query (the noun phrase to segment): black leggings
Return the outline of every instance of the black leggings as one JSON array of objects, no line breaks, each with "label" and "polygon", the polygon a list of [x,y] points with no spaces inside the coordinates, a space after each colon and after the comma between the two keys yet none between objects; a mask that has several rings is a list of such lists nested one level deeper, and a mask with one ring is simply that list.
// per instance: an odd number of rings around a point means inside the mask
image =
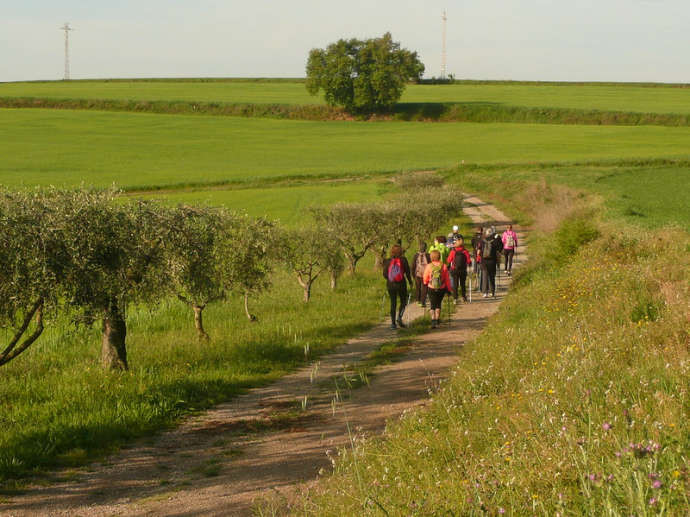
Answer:
[{"label": "black leggings", "polygon": [[510,271],[512,270],[513,261],[514,253],[514,249],[507,249],[502,253],[504,254],[505,262],[505,270]]},{"label": "black leggings", "polygon": [[443,299],[447,293],[447,289],[436,289],[428,288],[428,297],[430,301],[430,310],[434,310],[442,308]]},{"label": "black leggings", "polygon": [[458,288],[460,288],[460,293],[462,298],[465,299],[466,297],[466,286],[467,270],[451,270],[450,274],[452,278],[452,291],[453,297],[456,301],[458,298]]},{"label": "black leggings", "polygon": [[[401,320],[407,304],[407,285],[404,283],[396,284],[392,287],[388,287],[388,292],[391,300],[390,313],[391,323],[396,323],[396,317]],[[397,312],[397,303],[399,297],[400,303],[400,308]]]}]

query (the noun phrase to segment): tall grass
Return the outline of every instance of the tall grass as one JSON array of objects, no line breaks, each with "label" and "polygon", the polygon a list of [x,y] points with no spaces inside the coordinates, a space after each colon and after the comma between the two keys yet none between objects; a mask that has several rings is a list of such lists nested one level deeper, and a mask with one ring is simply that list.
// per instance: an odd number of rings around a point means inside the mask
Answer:
[{"label": "tall grass", "polygon": [[[388,427],[385,440],[367,439],[354,449],[342,451],[333,475],[328,477],[303,501],[295,515],[533,515],[556,516],[601,515],[688,515],[690,482],[688,400],[688,375],[690,371],[690,337],[687,309],[690,305],[690,237],[673,226],[653,233],[618,221],[616,225],[599,221],[591,210],[577,210],[564,222],[563,231],[569,226],[573,241],[585,242],[566,261],[547,260],[554,239],[536,235],[530,239],[530,261],[516,276],[512,290],[499,313],[475,342],[465,348],[449,382],[435,395],[428,410],[419,411]],[[601,235],[593,240],[591,229],[568,222],[573,217],[590,221]]]}]

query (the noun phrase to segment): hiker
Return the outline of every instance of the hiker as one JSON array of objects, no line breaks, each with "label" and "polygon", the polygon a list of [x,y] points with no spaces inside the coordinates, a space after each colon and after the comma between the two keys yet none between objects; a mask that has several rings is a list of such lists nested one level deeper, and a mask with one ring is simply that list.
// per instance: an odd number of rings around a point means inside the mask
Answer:
[{"label": "hiker", "polygon": [[446,242],[446,247],[452,252],[453,247],[454,249],[454,244],[457,239],[461,239],[464,237],[463,236],[459,234],[459,228],[456,224],[452,228],[452,232],[448,234]]},{"label": "hiker", "polygon": [[446,245],[447,240],[445,236],[440,235],[435,237],[434,244],[429,248],[429,252],[435,250],[439,251],[440,255],[440,259],[444,264],[450,252]]},{"label": "hiker", "polygon": [[482,276],[482,282],[481,289],[484,298],[488,297],[490,291],[492,297],[495,297],[496,285],[495,287],[496,268],[500,257],[496,241],[494,237],[494,229],[488,228],[485,232],[484,237],[480,243],[479,251],[477,256]]},{"label": "hiker", "polygon": [[502,235],[503,251],[505,265],[504,272],[508,275],[512,275],[512,270],[513,260],[518,244],[517,236],[513,229],[512,225],[508,224],[506,230]]},{"label": "hiker", "polygon": [[431,260],[428,252],[427,251],[427,243],[421,243],[419,247],[419,252],[414,255],[411,268],[412,268],[412,273],[415,283],[415,302],[421,307],[426,307],[427,291],[427,287],[423,281],[423,277],[424,271],[427,265]]},{"label": "hiker", "polygon": [[[472,236],[471,240],[472,254],[471,253],[473,266],[472,272],[475,276],[476,279],[480,272],[478,257],[477,257],[483,236],[483,229],[480,225],[476,229],[476,233]],[[476,282],[476,286],[475,290],[478,291],[480,290],[480,281]]]},{"label": "hiker", "polygon": [[444,297],[451,292],[451,288],[449,275],[447,266],[441,260],[441,253],[437,250],[431,250],[430,255],[431,261],[427,266],[424,273],[423,280],[428,289],[428,296],[430,303],[430,313],[432,322],[431,327],[435,328],[440,324],[442,304]]},{"label": "hiker", "polygon": [[463,302],[467,302],[466,291],[467,268],[472,264],[470,255],[468,251],[464,246],[464,239],[461,237],[455,240],[454,245],[447,260],[450,272],[454,304],[458,305],[458,289],[460,293]]},{"label": "hiker", "polygon": [[[408,294],[406,281],[412,287],[412,281],[409,263],[402,253],[402,247],[398,244],[391,246],[390,257],[383,262],[383,276],[387,282],[387,288],[391,302],[390,311],[391,325],[391,329],[394,330],[398,327],[403,328],[407,328],[403,322],[402,317],[406,307]],[[401,307],[397,310],[397,303],[399,297]]]}]

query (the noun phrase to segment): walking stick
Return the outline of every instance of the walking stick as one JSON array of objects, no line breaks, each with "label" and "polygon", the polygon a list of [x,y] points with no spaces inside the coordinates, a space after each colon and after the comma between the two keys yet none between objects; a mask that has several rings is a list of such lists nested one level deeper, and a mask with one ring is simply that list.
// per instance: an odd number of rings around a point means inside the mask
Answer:
[{"label": "walking stick", "polygon": [[447,300],[448,318],[448,324],[450,327],[451,321],[451,311],[450,296],[446,296]]},{"label": "walking stick", "polygon": [[382,320],[382,317],[384,305],[385,303],[386,293],[384,292],[382,299],[382,301],[379,316],[378,321],[379,325]]},{"label": "walking stick", "polygon": [[470,271],[470,303],[472,303],[472,271]]},{"label": "walking stick", "polygon": [[409,309],[409,307],[412,293],[410,292],[408,295],[407,305],[406,305],[405,309],[407,312],[407,325],[409,328],[410,322],[410,315],[411,311],[407,309]]}]

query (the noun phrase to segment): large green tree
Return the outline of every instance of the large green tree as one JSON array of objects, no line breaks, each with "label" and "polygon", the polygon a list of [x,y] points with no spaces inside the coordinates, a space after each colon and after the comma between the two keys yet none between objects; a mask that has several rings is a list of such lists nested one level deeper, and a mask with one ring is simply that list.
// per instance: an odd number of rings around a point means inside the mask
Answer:
[{"label": "large green tree", "polygon": [[373,111],[390,109],[401,97],[407,83],[420,80],[425,68],[418,58],[417,53],[401,48],[399,43],[394,42],[390,33],[386,33],[383,37],[363,40],[355,39],[346,40],[342,39],[330,45],[325,49],[311,49],[306,69],[307,79],[306,86],[309,93],[315,95],[323,89],[326,102],[331,105],[340,105],[352,112]]}]

